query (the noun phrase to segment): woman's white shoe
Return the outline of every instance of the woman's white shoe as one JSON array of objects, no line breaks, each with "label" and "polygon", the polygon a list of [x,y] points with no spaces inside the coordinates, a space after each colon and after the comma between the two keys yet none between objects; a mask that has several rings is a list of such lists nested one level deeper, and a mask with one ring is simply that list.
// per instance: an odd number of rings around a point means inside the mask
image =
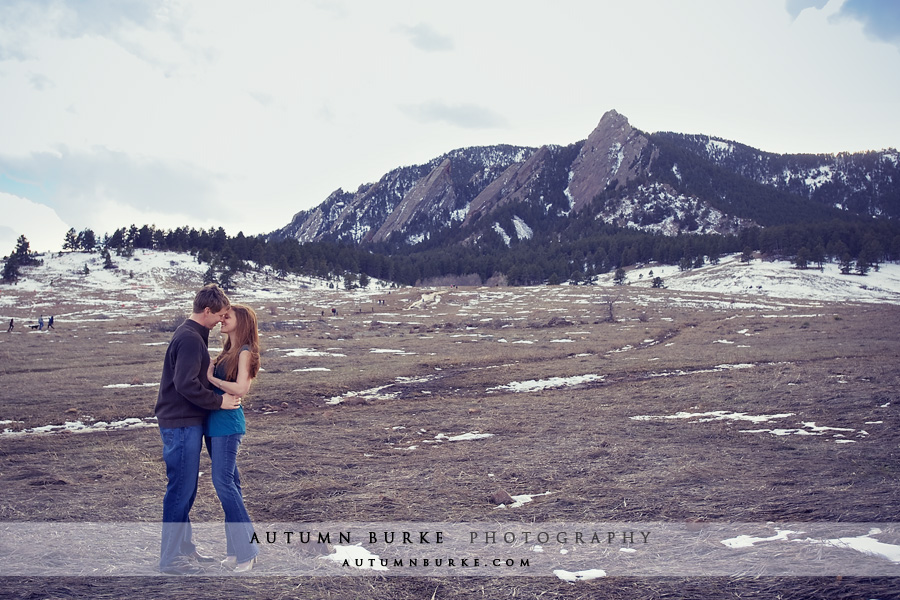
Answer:
[{"label": "woman's white shoe", "polygon": [[234,571],[237,572],[246,572],[251,570],[257,561],[256,556],[250,560],[243,563],[239,563],[235,566]]},{"label": "woman's white shoe", "polygon": [[237,557],[229,555],[220,563],[223,567],[227,569],[232,570],[236,567],[237,563]]}]

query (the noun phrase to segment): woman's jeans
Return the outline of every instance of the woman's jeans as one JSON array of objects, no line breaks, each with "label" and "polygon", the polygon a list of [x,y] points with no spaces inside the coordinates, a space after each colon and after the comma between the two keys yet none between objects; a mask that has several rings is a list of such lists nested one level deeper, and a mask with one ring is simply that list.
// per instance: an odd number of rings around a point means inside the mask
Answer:
[{"label": "woman's jeans", "polygon": [[239,563],[247,562],[258,554],[258,546],[250,542],[254,532],[250,518],[243,501],[240,479],[236,463],[236,459],[243,434],[232,434],[227,436],[205,437],[206,445],[212,462],[212,480],[225,514],[227,549],[227,555],[236,557]]}]

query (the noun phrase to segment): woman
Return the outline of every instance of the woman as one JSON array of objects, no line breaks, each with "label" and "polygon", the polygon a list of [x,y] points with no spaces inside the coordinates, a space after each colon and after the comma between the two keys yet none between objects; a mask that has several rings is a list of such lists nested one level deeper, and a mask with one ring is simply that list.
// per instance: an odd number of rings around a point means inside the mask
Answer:
[{"label": "woman", "polygon": [[[255,563],[258,552],[257,546],[250,543],[253,533],[253,527],[243,501],[240,479],[236,463],[239,446],[246,430],[243,409],[239,407],[235,410],[220,410],[211,412],[206,425],[206,444],[212,463],[212,475],[213,483],[225,513],[227,548],[227,555],[221,564],[238,572],[250,571]],[[232,304],[221,326],[221,332],[224,337],[223,350],[209,366],[208,379],[217,391],[242,397],[248,393],[250,386],[260,367],[257,316],[250,307],[239,304]]]}]

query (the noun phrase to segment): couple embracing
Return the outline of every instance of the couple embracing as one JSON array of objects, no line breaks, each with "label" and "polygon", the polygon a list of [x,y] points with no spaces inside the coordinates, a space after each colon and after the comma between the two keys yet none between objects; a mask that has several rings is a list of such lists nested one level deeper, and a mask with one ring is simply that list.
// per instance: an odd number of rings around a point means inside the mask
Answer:
[{"label": "couple embracing", "polygon": [[[168,574],[189,574],[201,571],[199,563],[214,562],[215,558],[201,554],[193,543],[189,513],[197,493],[200,458],[204,441],[211,459],[213,484],[225,513],[227,554],[221,565],[239,572],[249,571],[255,563],[258,550],[251,542],[253,527],[244,504],[236,459],[245,428],[242,398],[247,392],[260,367],[257,317],[250,307],[231,303],[220,287],[210,283],[195,295],[191,316],[177,328],[166,352],[155,413],[159,424],[168,481],[164,499],[160,570]],[[220,323],[224,340],[222,352],[213,360],[209,357],[208,340],[210,331]]]}]

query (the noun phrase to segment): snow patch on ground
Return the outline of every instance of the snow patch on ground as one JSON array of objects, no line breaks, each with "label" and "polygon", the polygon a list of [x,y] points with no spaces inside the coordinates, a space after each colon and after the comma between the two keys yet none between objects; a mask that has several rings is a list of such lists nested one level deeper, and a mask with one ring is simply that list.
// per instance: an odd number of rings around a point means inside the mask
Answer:
[{"label": "snow patch on ground", "polygon": [[[900,304],[900,264],[886,263],[865,276],[841,273],[837,264],[831,263],[825,264],[822,271],[816,268],[798,269],[789,261],[766,261],[755,259],[748,263],[741,263],[739,254],[721,258],[719,264],[683,271],[672,265],[647,265],[627,271],[626,286],[651,287],[654,277],[661,277],[667,289],[682,292],[716,292],[733,296],[747,303],[769,298],[788,298],[836,302],[851,301]],[[614,286],[612,273],[599,276],[598,285]]]},{"label": "snow patch on ground", "polygon": [[154,383],[129,384],[111,384],[103,386],[103,388],[123,388],[146,387],[159,387],[159,382]]},{"label": "snow patch on ground", "polygon": [[494,436],[494,434],[486,433],[482,433],[475,431],[452,436],[448,436],[442,433],[435,436],[436,440],[448,441],[452,442],[461,441],[469,441],[473,440],[486,439]]},{"label": "snow patch on ground", "polygon": [[322,560],[328,560],[342,565],[346,562],[348,565],[353,566],[362,570],[386,571],[390,570],[380,564],[380,557],[363,547],[361,543],[348,546],[342,545],[333,546],[335,551],[331,554],[319,558]]},{"label": "snow patch on ground", "polygon": [[[106,318],[162,315],[174,313],[185,314],[190,306],[185,304],[203,284],[203,276],[210,265],[199,263],[191,254],[163,251],[137,250],[132,257],[112,256],[116,269],[103,269],[104,260],[99,253],[72,252],[62,253],[44,253],[36,256],[44,264],[23,268],[17,285],[3,285],[0,297],[0,321],[15,318],[17,331],[30,321],[35,323],[40,315],[53,315],[67,322],[90,322]],[[253,305],[278,300],[290,302],[299,294],[319,290],[341,289],[343,282],[293,275],[278,277],[268,269],[264,268],[239,274],[234,278],[235,290],[229,293],[231,300]],[[376,279],[367,288],[347,291],[345,303],[350,305],[382,293],[388,286]]]},{"label": "snow patch on ground", "polygon": [[511,238],[506,232],[501,225],[496,221],[493,226],[493,230],[501,237],[504,242],[506,246],[510,246],[511,242]]},{"label": "snow patch on ground", "polygon": [[520,217],[516,216],[513,219],[513,224],[518,240],[530,240],[533,236],[533,231]]},{"label": "snow patch on ground", "polygon": [[535,392],[544,390],[568,387],[596,381],[603,381],[605,377],[594,374],[586,374],[586,375],[567,377],[554,377],[538,380],[529,380],[518,382],[513,382],[504,385],[488,388],[486,392],[499,391],[508,391],[516,393],[521,392]]},{"label": "snow patch on ground", "polygon": [[562,580],[571,583],[575,583],[579,581],[585,581],[605,577],[607,576],[606,571],[599,569],[591,569],[582,571],[572,572],[561,569],[553,570],[553,574]]},{"label": "snow patch on ground", "polygon": [[775,419],[782,419],[793,415],[795,413],[787,413],[768,415],[749,415],[744,413],[725,411],[711,411],[701,413],[679,412],[672,415],[644,415],[628,417],[632,420],[641,421],[695,419],[699,423],[724,420],[733,420],[748,421],[756,423],[766,422]]},{"label": "snow patch on ground", "polygon": [[[689,420],[694,423],[706,423],[716,421],[748,421],[754,423],[763,423],[787,418],[792,416],[796,413],[783,413],[767,415],[751,415],[742,412],[724,411],[692,412],[681,411],[670,415],[641,415],[628,417],[630,420],[641,421],[668,420]],[[866,438],[869,434],[864,430],[824,426],[820,426],[813,422],[801,422],[799,428],[784,428],[739,430],[740,433],[768,433],[778,436],[796,435],[805,436],[821,436],[833,432],[832,436],[835,442],[840,444],[855,443],[856,440],[847,439],[848,435],[854,434],[857,439]]]},{"label": "snow patch on ground", "polygon": [[285,350],[280,350],[285,352],[285,357],[345,357],[347,354],[329,352],[316,350],[309,348],[295,348],[297,349]]},{"label": "snow patch on ground", "polygon": [[854,550],[861,553],[886,559],[894,563],[900,563],[900,546],[879,541],[873,537],[883,532],[878,528],[872,528],[867,534],[853,537],[847,537],[831,539],[801,538],[795,536],[806,535],[802,532],[777,529],[775,535],[768,537],[756,537],[744,535],[720,541],[723,545],[735,549],[741,549],[753,547],[757,544],[772,542],[785,542],[802,543]]},{"label": "snow patch on ground", "polygon": [[[110,422],[101,421],[87,424],[82,421],[68,421],[61,425],[49,425],[30,428],[18,431],[7,429],[3,430],[0,435],[18,436],[22,435],[41,434],[76,433],[93,433],[105,431],[158,427],[155,417],[145,418],[128,418],[123,420]],[[11,424],[13,421],[4,421],[0,424]]]},{"label": "snow patch on ground", "polygon": [[510,508],[517,508],[522,506],[527,503],[531,502],[535,498],[541,496],[547,496],[553,493],[549,491],[541,494],[527,494],[511,496],[513,503],[509,505],[501,504],[496,507],[497,509]]}]

